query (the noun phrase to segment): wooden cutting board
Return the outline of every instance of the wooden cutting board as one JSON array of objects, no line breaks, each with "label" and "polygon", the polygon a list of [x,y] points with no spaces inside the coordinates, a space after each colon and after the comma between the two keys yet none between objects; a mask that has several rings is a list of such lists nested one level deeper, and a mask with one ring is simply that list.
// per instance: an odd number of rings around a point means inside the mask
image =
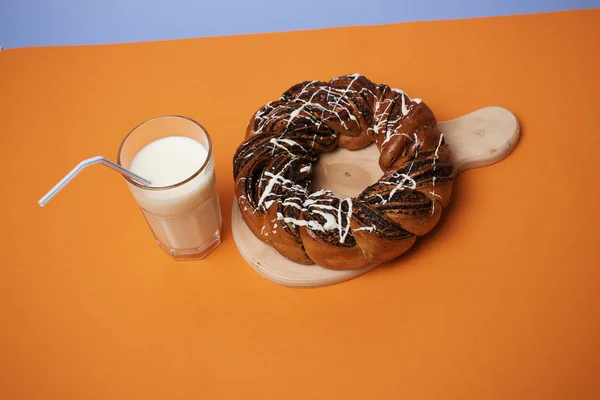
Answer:
[{"label": "wooden cutting board", "polygon": [[[520,130],[517,118],[507,109],[500,107],[487,107],[450,121],[439,122],[438,126],[453,154],[453,162],[459,173],[469,169],[491,165],[504,159],[514,148],[518,141]],[[356,270],[332,270],[316,265],[303,265],[288,260],[271,247],[254,236],[243,220],[237,202],[233,202],[232,229],[235,242],[244,259],[261,275],[278,284],[293,287],[318,287],[340,283],[364,274],[378,265],[371,265]],[[358,195],[363,189],[377,181],[383,173],[378,164],[379,151],[373,143],[367,148],[352,152],[341,148],[334,151],[321,154],[313,173],[313,190],[326,188],[331,190],[339,197],[349,197]],[[428,240],[426,235],[418,240]]]}]

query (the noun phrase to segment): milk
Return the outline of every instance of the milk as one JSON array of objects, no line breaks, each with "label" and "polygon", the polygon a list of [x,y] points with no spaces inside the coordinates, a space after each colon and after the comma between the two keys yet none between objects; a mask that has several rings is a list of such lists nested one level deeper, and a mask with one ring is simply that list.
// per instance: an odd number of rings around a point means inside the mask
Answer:
[{"label": "milk", "polygon": [[[129,165],[131,171],[149,180],[155,189],[141,187],[128,183],[135,198],[142,210],[159,244],[175,255],[192,255],[201,253],[210,247],[214,247],[220,243],[221,216],[217,192],[213,158],[201,143],[188,137],[180,136],[167,136],[149,143],[136,154]],[[207,163],[199,174],[186,183],[169,188],[164,187],[178,184],[194,175],[208,159]]]},{"label": "milk", "polygon": [[207,158],[208,152],[206,148],[199,142],[193,139],[182,136],[168,136],[149,143],[136,154],[131,162],[130,170],[144,177],[152,182],[151,186],[156,187],[161,187],[173,185],[186,179],[193,175],[202,165]]}]

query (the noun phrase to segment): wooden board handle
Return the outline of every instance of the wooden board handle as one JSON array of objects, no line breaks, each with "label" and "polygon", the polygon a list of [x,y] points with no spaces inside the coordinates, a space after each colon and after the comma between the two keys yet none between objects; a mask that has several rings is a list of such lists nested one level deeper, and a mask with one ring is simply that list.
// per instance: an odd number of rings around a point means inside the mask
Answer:
[{"label": "wooden board handle", "polygon": [[466,170],[491,165],[500,161],[510,154],[518,142],[520,131],[520,127],[516,116],[507,109],[500,107],[487,107],[478,110],[456,119],[438,123],[438,129],[444,134],[446,142],[452,151],[453,162],[459,173]]}]

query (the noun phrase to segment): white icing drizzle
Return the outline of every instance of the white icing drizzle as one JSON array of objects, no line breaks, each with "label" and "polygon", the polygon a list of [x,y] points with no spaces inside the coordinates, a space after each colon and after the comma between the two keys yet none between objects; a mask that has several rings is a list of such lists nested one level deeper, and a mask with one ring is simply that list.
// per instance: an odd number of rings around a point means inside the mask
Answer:
[{"label": "white icing drizzle", "polygon": [[272,102],[268,102],[267,104],[257,111],[255,115],[255,120],[259,122],[257,122],[257,128],[253,134],[260,134],[264,128],[273,117],[265,119],[267,114],[274,110],[278,108],[287,108],[283,105],[276,107],[272,106]]},{"label": "white icing drizzle", "polygon": [[[397,125],[396,124],[405,118],[409,113],[411,106],[410,102],[413,102],[417,104],[421,103],[421,99],[412,99],[403,91],[392,87],[393,92],[400,94],[401,102],[401,113],[402,115],[395,119],[382,120],[380,117],[373,127],[367,129],[373,131],[376,136],[382,127],[382,123],[386,125],[386,135],[384,140],[381,144],[381,148],[390,141],[392,137],[399,136],[409,136],[404,133],[396,133],[402,127],[401,123]],[[386,115],[389,111],[389,107],[393,104],[393,100],[389,99],[383,101],[388,103],[385,110],[380,115],[379,113],[380,101],[376,102],[375,107],[375,116]],[[393,130],[389,128],[394,126],[395,126]],[[409,103],[405,102],[408,98]]]},{"label": "white icing drizzle", "polygon": [[280,148],[284,150],[294,158],[298,157],[293,153],[286,147],[279,143],[283,143],[288,145],[291,147],[296,146],[301,148],[304,152],[305,153],[307,152],[305,148],[296,142],[296,141],[284,138],[270,138],[269,143],[273,145],[273,148],[272,155],[274,155],[276,148]]},{"label": "white icing drizzle", "polygon": [[[395,193],[399,190],[404,190],[405,187],[407,187],[414,190],[417,186],[415,180],[406,174],[399,174],[402,178],[400,182],[396,185],[389,195],[388,200],[391,200]],[[409,181],[409,185],[405,185],[407,181],[408,183]]]},{"label": "white icing drizzle", "polygon": [[[290,115],[290,117],[287,123],[286,127],[290,127],[289,126],[291,123],[300,113],[307,105],[311,104],[313,99],[318,93],[321,89],[319,88],[318,90],[314,91],[310,98],[308,102],[304,101],[304,102],[300,108],[294,110]],[[297,101],[300,100],[300,96],[304,93],[306,92],[307,88],[317,82],[313,81],[305,85],[301,91],[296,97],[293,101]]]},{"label": "white icing drizzle", "polygon": [[[324,189],[312,194],[303,202],[301,207],[298,203],[303,201],[298,197],[287,198],[282,202],[282,206],[291,206],[309,214],[318,215],[325,219],[323,224],[313,220],[302,220],[285,216],[280,212],[277,213],[277,219],[295,226],[304,226],[310,229],[324,232],[336,230],[338,231],[340,243],[345,243],[347,236],[350,231],[350,220],[352,216],[352,198],[346,198],[339,200],[337,208],[331,205],[335,198],[318,198],[325,194],[332,194],[331,191]],[[348,206],[348,211],[344,213],[343,208],[344,201]]]},{"label": "white icing drizzle", "polygon": [[325,218],[325,223],[322,227],[326,230],[333,230],[338,228],[339,226],[337,219],[333,215],[320,211],[316,210],[312,210],[312,214],[313,213],[320,215]]},{"label": "white icing drizzle", "polygon": [[[413,134],[415,145],[415,155],[412,161],[406,174],[393,173],[391,178],[402,178],[399,183],[392,182],[388,181],[380,181],[379,183],[387,185],[391,185],[395,186],[389,194],[387,199],[378,193],[373,195],[380,197],[381,200],[379,204],[383,205],[390,201],[394,195],[398,190],[404,190],[404,188],[408,188],[414,190],[417,186],[416,182],[410,175],[413,166],[416,159],[418,155],[418,139],[416,133]],[[374,197],[372,195],[368,197]]]},{"label": "white icing drizzle", "polygon": [[[345,240],[349,232],[350,228],[350,222],[352,215],[352,202],[351,198],[345,198],[344,200],[339,202],[338,215],[339,232],[340,238],[340,243],[345,243]],[[342,234],[342,224],[341,220],[342,216],[342,207],[343,201],[346,201],[348,205],[348,211],[346,214],[346,229]]]},{"label": "white icing drizzle", "polygon": [[[359,124],[358,120],[348,107],[352,104],[346,98],[346,94],[349,92],[357,92],[350,89],[351,85],[361,76],[358,74],[352,74],[353,79],[345,90],[341,90],[330,86],[320,87],[315,91],[312,94],[308,101],[300,99],[300,95],[304,93],[307,87],[316,82],[314,81],[305,86],[301,91],[300,94],[293,99],[294,102],[298,101],[303,103],[300,108],[295,109],[290,115],[287,125],[289,127],[290,123],[300,114],[300,112],[310,105],[312,107],[321,110],[321,118],[317,121],[317,127],[319,127],[324,118],[326,112],[335,115],[344,129],[348,130],[349,129],[345,121],[341,118],[340,113],[336,110],[339,106],[339,109],[346,111],[350,119],[358,124]],[[315,96],[322,91],[327,91],[327,101],[330,108],[325,107],[320,104],[312,102]],[[330,97],[335,98],[335,102],[328,101]],[[345,104],[346,107],[340,105],[340,103]]]},{"label": "white icing drizzle", "polygon": [[287,201],[281,202],[282,206],[291,206],[298,209],[302,211],[304,210],[303,207],[293,202]]},{"label": "white icing drizzle", "polygon": [[287,144],[291,146],[297,146],[305,150],[304,147],[297,143],[296,141],[288,139],[282,138],[284,139],[278,139],[279,142],[282,142]]},{"label": "white icing drizzle", "polygon": [[[415,154],[406,173],[392,173],[390,181],[380,181],[380,183],[394,186],[387,197],[377,193],[368,197],[378,196],[382,205],[391,200],[396,193],[406,188],[415,190],[418,184],[411,176],[412,168],[418,156],[419,144],[416,132],[411,136],[399,131],[402,127],[402,121],[409,113],[414,104],[419,104],[423,101],[417,98],[412,99],[401,89],[389,88],[399,95],[394,98],[383,98],[383,92],[378,99],[373,91],[365,87],[358,91],[352,89],[352,85],[360,78],[361,74],[353,74],[331,80],[337,81],[343,78],[352,78],[345,89],[331,87],[331,85],[315,85],[318,81],[306,83],[293,98],[281,99],[288,101],[276,106],[269,102],[255,113],[255,134],[260,133],[273,120],[287,118],[287,128],[298,118],[303,118],[317,127],[334,117],[344,129],[348,130],[347,121],[353,121],[360,128],[360,121],[352,111],[355,106],[347,95],[352,92],[362,96],[366,91],[375,100],[372,126],[367,128],[367,132],[372,133],[378,141],[381,130],[385,128],[385,135],[380,145],[381,149],[396,136],[404,136],[410,140],[414,138]],[[348,234],[359,231],[376,232],[376,225],[360,227],[352,230],[350,226],[353,204],[351,198],[337,199],[330,190],[324,189],[307,196],[307,189],[284,177],[284,173],[298,157],[292,148],[297,148],[307,154],[314,149],[317,138],[322,139],[318,134],[313,134],[311,148],[307,149],[296,141],[288,138],[290,133],[284,130],[279,137],[268,139],[274,155],[276,151],[284,151],[291,156],[290,161],[280,169],[278,173],[263,171],[258,187],[264,189],[256,206],[268,209],[275,203],[295,208],[300,211],[323,218],[324,222],[286,217],[279,211],[273,222],[271,234],[276,234],[277,221],[322,232],[337,231],[340,243],[345,243]],[[433,168],[432,189],[429,193],[433,198],[442,198],[435,191],[435,174],[438,152],[443,140],[442,133],[432,161]],[[399,96],[401,114],[394,119],[389,119],[391,108]],[[287,197],[282,193],[273,193],[276,184],[288,192],[295,191],[298,197]],[[310,172],[313,166],[308,164],[298,170],[302,173]],[[245,160],[256,153],[252,151],[244,156]],[[260,233],[267,237],[270,232],[264,232],[264,226]],[[434,213],[436,201],[432,201],[432,214]],[[326,93],[325,99],[318,97],[322,92]],[[332,198],[319,198],[327,194],[331,194]],[[314,89],[310,95],[302,96],[309,92],[311,87]],[[344,203],[348,206],[347,211],[343,211]],[[337,200],[337,208],[331,205]],[[309,140],[303,137],[302,144]],[[320,117],[316,114],[320,110]]]},{"label": "white icing drizzle", "polygon": [[363,93],[363,91],[370,93],[373,97],[374,98],[376,98],[375,94],[369,89],[365,87],[364,87],[360,89],[358,93],[361,94]]},{"label": "white icing drizzle", "polygon": [[[270,178],[258,202],[257,206],[260,207],[264,203],[266,199],[271,193],[275,184],[288,185],[293,189],[304,191],[305,189],[301,186],[290,180],[285,178],[281,175],[285,170],[288,165],[292,162],[289,162],[278,174],[274,174],[268,171],[263,174]],[[265,204],[266,208],[268,208],[267,204]],[[269,206],[272,204],[270,202]]]},{"label": "white icing drizzle", "polygon": [[[435,184],[436,178],[435,174],[436,168],[436,161],[439,157],[438,152],[443,140],[443,133],[440,133],[439,141],[435,151],[432,163],[433,167],[432,187],[432,191],[428,192],[433,195],[432,196],[441,198],[441,196],[435,193]],[[434,199],[432,202],[432,208],[431,215],[433,215],[435,211],[435,205],[436,201]]]},{"label": "white icing drizzle", "polygon": [[[403,124],[400,124],[396,126],[396,128],[392,131],[391,132],[388,128],[386,131],[386,136],[385,140],[381,143],[381,147],[382,147],[390,141],[392,137],[399,136],[404,136],[408,138],[409,139],[411,139],[411,137],[405,133],[397,133],[397,130],[401,128]],[[392,122],[395,122],[400,119],[396,119],[398,120]]]},{"label": "white icing drizzle", "polygon": [[414,140],[415,154],[411,163],[409,167],[409,170],[407,174],[410,174],[411,171],[415,161],[416,160],[418,156],[419,144],[416,132],[413,133]]},{"label": "white icing drizzle", "polygon": [[355,233],[353,232],[361,231],[374,232],[376,228],[375,225],[370,225],[372,226],[366,226],[354,229],[352,232]]},{"label": "white icing drizzle", "polygon": [[281,148],[284,150],[293,157],[295,158],[296,157],[294,153],[290,152],[288,148],[280,144],[279,143],[280,140],[284,140],[282,139],[277,139],[273,138],[269,140],[269,143],[273,144],[273,148],[272,155],[276,154],[275,153],[276,148]]},{"label": "white icing drizzle", "polygon": [[277,219],[290,224],[298,226],[304,226],[312,230],[315,230],[323,232],[326,230],[318,223],[319,222],[313,221],[300,220],[289,217],[284,217],[282,213],[278,212],[277,215]]},{"label": "white icing drizzle", "polygon": [[406,105],[406,97],[405,93],[401,91],[401,109],[403,116],[406,116],[408,113],[408,109]]},{"label": "white icing drizzle", "polygon": [[[345,96],[349,93],[359,93],[355,90],[351,89],[352,84],[362,75],[358,74],[346,75],[353,78],[347,87],[344,89],[333,88],[329,85],[323,86],[319,86],[311,95],[308,101],[301,98],[302,95],[308,92],[309,88],[319,81],[312,81],[304,85],[300,91],[294,98],[290,99],[290,103],[298,102],[302,103],[300,107],[291,107],[285,103],[274,106],[272,101],[268,103],[255,113],[255,127],[254,134],[262,133],[263,129],[267,126],[272,119],[281,117],[286,111],[291,109],[287,123],[288,128],[296,118],[302,117],[307,119],[319,128],[324,121],[326,113],[333,115],[344,129],[348,130],[349,128],[345,120],[341,117],[340,112],[344,111],[348,114],[348,118],[360,126],[357,116],[352,113],[350,100]],[[323,91],[327,91],[327,101],[329,108],[317,103],[313,103],[313,98]],[[321,117],[317,118],[309,113],[300,114],[305,108],[310,107],[321,111]],[[312,145],[314,146],[317,134],[314,134]],[[337,78],[333,80],[338,80],[342,78]],[[279,100],[283,100],[283,96]],[[333,97],[333,101],[329,100]],[[373,96],[375,95],[370,91]]]},{"label": "white icing drizzle", "polygon": [[[322,111],[321,121],[322,119],[323,121],[325,112],[332,114],[338,119],[343,128],[347,130],[349,129],[345,122],[341,117],[339,113],[335,111],[335,107],[331,109],[325,107],[320,104],[316,103],[311,103],[312,99],[318,92],[326,90],[325,88],[321,87],[315,92],[309,101],[301,99],[296,100],[303,103],[302,109],[310,104],[313,107]],[[349,115],[353,115],[352,114],[349,109],[345,107],[340,108],[347,111]],[[291,117],[289,122],[288,120],[288,126],[291,121]],[[331,88],[326,89],[330,92]]]},{"label": "white icing drizzle", "polygon": [[[348,85],[341,95],[338,96],[337,100],[333,106],[333,110],[335,110],[341,100],[344,99],[345,102],[350,103],[345,100],[345,97],[348,92],[353,84],[360,76],[360,74],[356,73],[355,74],[349,75],[347,76],[353,77],[353,78]],[[356,118],[352,113],[348,112],[350,118],[358,124],[358,122]],[[345,125],[345,123],[343,128],[348,129]]]},{"label": "white icing drizzle", "polygon": [[327,189],[324,189],[320,190],[311,194],[311,197],[314,197],[321,196],[327,193],[331,193],[331,191]]},{"label": "white icing drizzle", "polygon": [[411,101],[410,97],[407,96],[405,92],[399,89],[393,88],[392,90],[397,93],[400,94],[401,100],[401,111],[404,117],[408,114],[408,108],[406,104],[406,99],[407,97],[409,101]]},{"label": "white icing drizzle", "polygon": [[[393,103],[391,99],[386,99],[382,101],[377,101],[375,107],[375,115],[377,116],[377,120],[373,127],[368,128],[368,130],[372,130],[376,136],[379,132],[379,129],[383,128],[383,125],[387,124],[387,120],[381,118],[385,115],[388,115],[389,110]],[[382,103],[387,103],[383,112],[379,114],[379,109]]]},{"label": "white icing drizzle", "polygon": [[[305,211],[322,216],[325,220],[325,224],[322,226],[325,231],[336,230],[338,231],[340,243],[345,243],[346,238],[350,230],[350,220],[352,216],[352,199],[348,198],[340,199],[337,208],[327,204],[322,204],[318,202],[327,202],[331,203],[334,199],[319,199],[309,198],[304,203]],[[344,202],[348,204],[348,210],[346,213],[342,210]],[[334,215],[323,211],[324,210],[334,211]],[[323,194],[329,191],[319,191]],[[310,197],[314,197],[316,193],[310,195]],[[346,224],[344,229],[344,215]]]}]

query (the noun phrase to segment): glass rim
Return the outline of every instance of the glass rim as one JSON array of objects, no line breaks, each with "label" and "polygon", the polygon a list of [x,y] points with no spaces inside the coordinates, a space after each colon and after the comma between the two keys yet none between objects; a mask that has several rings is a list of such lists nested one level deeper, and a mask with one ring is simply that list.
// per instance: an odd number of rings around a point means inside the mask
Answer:
[{"label": "glass rim", "polygon": [[123,175],[128,182],[144,190],[150,190],[159,191],[173,189],[183,185],[194,179],[196,177],[205,169],[211,160],[212,156],[212,140],[207,130],[198,122],[188,117],[180,115],[162,115],[148,119],[135,126],[123,139],[119,147],[117,157],[117,164],[124,168],[121,162],[121,154],[124,146],[128,138],[139,128],[147,124],[157,120],[168,118],[184,119],[194,124],[201,129],[206,136],[208,141],[207,156],[205,160],[196,172],[187,178],[179,182],[166,186],[149,186],[142,183],[138,182],[127,176]]}]

